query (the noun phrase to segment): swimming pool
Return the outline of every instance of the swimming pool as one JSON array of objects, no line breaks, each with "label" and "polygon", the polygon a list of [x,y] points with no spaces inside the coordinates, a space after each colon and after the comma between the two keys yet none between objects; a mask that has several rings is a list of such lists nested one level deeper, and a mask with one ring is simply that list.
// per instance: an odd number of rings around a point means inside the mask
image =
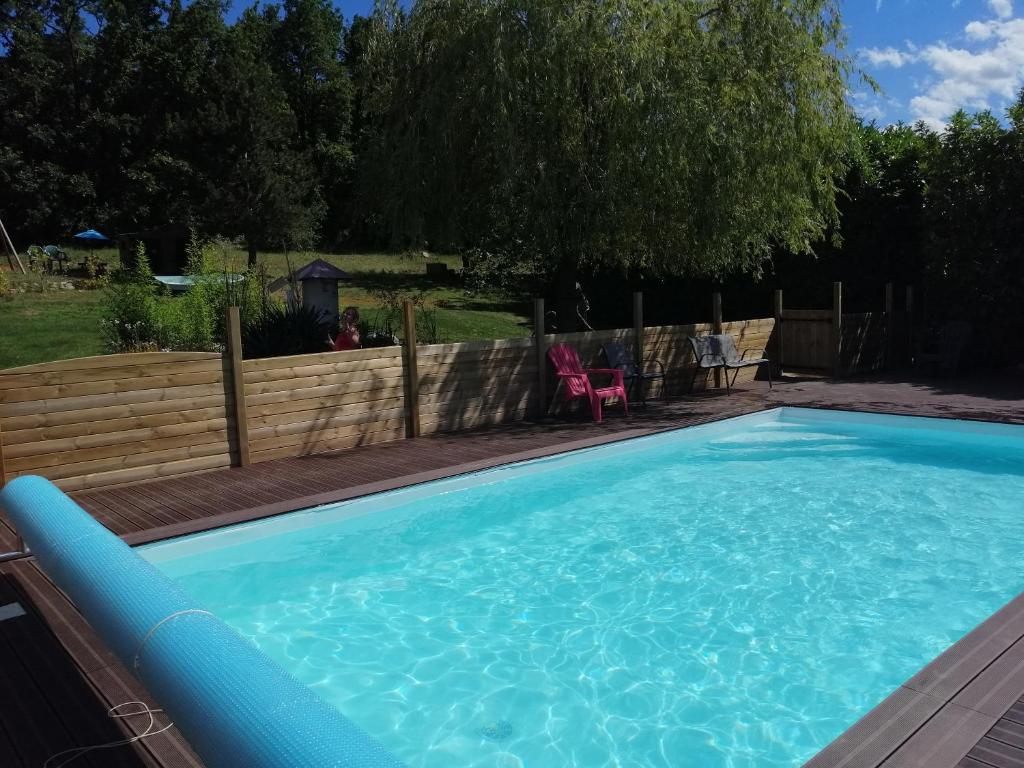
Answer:
[{"label": "swimming pool", "polygon": [[1021,590],[1024,547],[1018,519],[1024,497],[1024,428],[787,408],[503,468],[145,547],[139,552],[203,601],[206,606],[412,766],[793,766],[810,757],[922,666]]}]

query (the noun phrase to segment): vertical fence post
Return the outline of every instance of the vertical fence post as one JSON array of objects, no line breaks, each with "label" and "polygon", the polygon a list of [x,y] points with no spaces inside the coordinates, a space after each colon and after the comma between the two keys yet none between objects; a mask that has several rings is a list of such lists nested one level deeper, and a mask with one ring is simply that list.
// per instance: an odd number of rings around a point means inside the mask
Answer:
[{"label": "vertical fence post", "polygon": [[238,447],[238,460],[240,466],[248,466],[251,462],[247,421],[242,353],[241,331],[239,307],[233,306],[228,308],[227,321],[228,361],[230,368],[231,385],[234,407],[235,434]]},{"label": "vertical fence post", "polygon": [[[712,297],[713,334],[721,334],[723,325],[722,314],[722,297],[720,292],[713,292]],[[720,369],[716,368],[713,373],[715,388],[721,387]]]},{"label": "vertical fence post", "polygon": [[641,291],[635,291],[632,296],[633,324],[633,328],[635,344],[635,358],[638,364],[642,366],[644,358],[644,341],[643,294]]},{"label": "vertical fence post", "polygon": [[776,338],[775,348],[772,355],[776,358],[776,367],[777,375],[780,379],[783,374],[783,364],[784,352],[783,331],[782,327],[783,319],[783,291],[777,288],[774,292],[774,313],[775,325],[774,330]]},{"label": "vertical fence post", "polygon": [[833,283],[833,300],[832,315],[831,338],[832,374],[834,378],[839,378],[841,374],[842,354],[842,283],[837,281]]},{"label": "vertical fence post", "polygon": [[545,302],[543,298],[534,298],[534,338],[538,380],[537,381],[537,393],[538,401],[537,410],[538,418],[542,418],[546,415],[547,403],[546,387],[547,381],[545,337]]},{"label": "vertical fence post", "polygon": [[892,369],[894,361],[894,352],[893,348],[894,338],[894,299],[893,284],[890,282],[885,284],[884,295],[885,331],[884,365],[886,369]]},{"label": "vertical fence post", "polygon": [[2,429],[2,424],[0,424],[0,489],[5,485],[7,481],[4,458],[3,440]]},{"label": "vertical fence post", "polygon": [[414,307],[411,300],[405,298],[403,306],[404,342],[403,355],[407,406],[406,435],[411,438],[420,436],[419,402],[420,384],[418,373],[417,345]]}]

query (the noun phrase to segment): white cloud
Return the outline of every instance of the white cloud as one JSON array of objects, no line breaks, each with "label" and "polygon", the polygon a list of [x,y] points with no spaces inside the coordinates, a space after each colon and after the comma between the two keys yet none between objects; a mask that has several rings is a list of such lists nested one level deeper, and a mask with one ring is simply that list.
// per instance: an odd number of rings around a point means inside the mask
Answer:
[{"label": "white cloud", "polygon": [[860,54],[870,65],[878,67],[883,66],[887,66],[895,68],[900,68],[914,59],[913,54],[908,52],[901,51],[893,47],[889,47],[884,49],[872,48],[864,48],[860,50]]},{"label": "white cloud", "polygon": [[927,46],[919,52],[920,60],[930,67],[933,77],[920,95],[911,100],[910,104],[915,116],[936,127],[942,126],[951,114],[960,108],[975,110],[992,108],[992,100],[998,100],[997,106],[1011,101],[1024,83],[1024,18],[986,23],[973,22],[964,30],[969,41],[986,43],[984,47],[972,50],[951,47],[944,42]]},{"label": "white cloud", "polygon": [[1014,12],[1012,0],[988,0],[988,7],[996,14],[998,18],[1003,20],[1011,18]]},{"label": "white cloud", "polygon": [[991,39],[994,35],[999,22],[989,22],[973,21],[965,26],[965,33],[968,39],[974,41],[982,41]]},{"label": "white cloud", "polygon": [[[858,53],[865,66],[899,68],[915,65],[910,81],[917,95],[908,102],[914,120],[923,120],[934,128],[942,128],[953,113],[962,108],[971,111],[990,109],[998,111],[1015,98],[1024,84],[1024,18],[1014,18],[1013,0],[987,0],[988,7],[997,18],[972,21],[965,26],[960,43],[955,44],[942,40],[926,45],[916,45],[909,40],[900,48],[863,48]],[[866,114],[866,103],[857,104]]]}]

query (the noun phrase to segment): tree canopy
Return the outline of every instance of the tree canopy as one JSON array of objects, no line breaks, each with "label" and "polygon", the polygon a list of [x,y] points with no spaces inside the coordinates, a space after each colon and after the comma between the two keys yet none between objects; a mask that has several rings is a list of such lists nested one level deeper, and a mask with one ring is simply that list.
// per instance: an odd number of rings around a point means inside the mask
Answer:
[{"label": "tree canopy", "polygon": [[387,1],[348,28],[328,0],[293,0],[252,6],[229,26],[220,0],[160,3],[142,0],[4,0],[0,17],[0,93],[6,111],[0,121],[0,204],[19,232],[69,231],[86,223],[117,229],[142,227],[172,220],[245,239],[252,247],[341,238],[354,231],[383,242],[495,252],[539,270],[613,262],[654,270],[755,268],[773,243],[802,250],[834,220],[834,189],[851,123],[844,96],[847,65],[835,0],[616,0],[612,2],[533,0],[418,0],[407,13]]},{"label": "tree canopy", "polygon": [[[0,19],[0,210],[21,239],[54,239],[88,225],[120,232],[174,222],[243,239],[250,248],[316,244],[324,235],[333,236],[346,204],[337,191],[351,173],[350,119],[352,83],[343,60],[344,22],[328,0],[292,0],[250,8],[232,26],[225,23],[226,4],[217,0],[155,2],[147,0],[1,0]],[[325,227],[325,211],[333,217]]]},{"label": "tree canopy", "polygon": [[363,104],[365,145],[359,158],[369,213],[386,226],[394,243],[480,249],[481,255],[572,278],[577,268],[612,263],[652,272],[721,272],[757,268],[775,245],[803,252],[835,222],[835,187],[855,125],[845,99],[848,66],[836,4],[830,0],[681,0],[677,2],[559,0],[418,0],[407,15],[379,5],[364,56],[364,81],[373,92]]}]

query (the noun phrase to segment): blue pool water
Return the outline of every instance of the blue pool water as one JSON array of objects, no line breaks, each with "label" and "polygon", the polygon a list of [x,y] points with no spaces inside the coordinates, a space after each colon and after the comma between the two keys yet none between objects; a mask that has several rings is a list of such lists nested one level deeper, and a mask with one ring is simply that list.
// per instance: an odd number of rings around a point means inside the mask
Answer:
[{"label": "blue pool water", "polygon": [[811,757],[918,669],[1024,588],[1024,428],[784,409],[303,512],[145,548],[143,553],[231,625],[414,767],[794,766]]}]

